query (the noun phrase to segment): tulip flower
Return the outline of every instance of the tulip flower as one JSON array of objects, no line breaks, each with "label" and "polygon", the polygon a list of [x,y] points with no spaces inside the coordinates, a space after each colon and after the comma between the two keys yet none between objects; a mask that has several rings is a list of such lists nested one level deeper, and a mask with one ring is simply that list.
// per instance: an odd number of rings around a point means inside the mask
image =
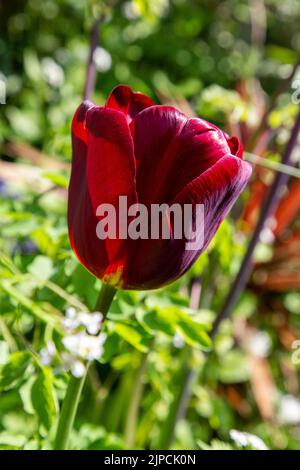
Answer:
[{"label": "tulip flower", "polygon": [[[251,172],[251,166],[242,159],[242,146],[236,137],[230,138],[214,125],[200,118],[189,118],[173,107],[156,105],[151,99],[140,93],[136,93],[126,86],[118,86],[113,90],[104,106],[97,106],[89,101],[84,101],[76,111],[72,124],[73,161],[69,191],[68,224],[71,245],[81,263],[92,273],[106,283],[122,289],[153,289],[168,284],[183,275],[207,247],[218,227],[233,205],[249,179]],[[100,204],[110,204],[118,210],[119,196],[126,196],[127,205],[140,204],[149,207],[154,204],[177,204],[183,208],[185,204],[202,205],[204,218],[195,230],[203,230],[204,236],[202,246],[194,250],[186,250],[186,238],[132,239],[123,237],[100,239],[95,231],[101,217],[96,213]],[[195,224],[196,219],[194,214],[190,225]],[[170,218],[171,232],[173,222]]]}]

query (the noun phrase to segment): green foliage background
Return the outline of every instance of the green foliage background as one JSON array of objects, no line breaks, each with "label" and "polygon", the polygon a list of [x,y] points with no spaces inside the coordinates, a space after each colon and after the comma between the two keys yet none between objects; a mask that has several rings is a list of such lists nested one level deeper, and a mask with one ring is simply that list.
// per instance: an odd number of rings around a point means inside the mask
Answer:
[{"label": "green foliage background", "polygon": [[[151,96],[155,101],[186,100],[198,114],[227,129],[236,122],[257,123],[256,105],[244,99],[237,91],[237,83],[257,80],[264,91],[266,101],[288,75],[300,52],[300,3],[296,0],[262,0],[258,1],[234,0],[154,0],[116,1],[112,8],[107,2],[76,0],[17,0],[0,4],[0,78],[5,80],[7,93],[6,104],[0,106],[0,132],[3,162],[15,164],[15,177],[8,180],[0,172],[0,362],[1,366],[0,425],[0,449],[51,449],[59,404],[66,390],[67,375],[40,364],[39,351],[52,340],[61,352],[61,319],[66,307],[73,306],[82,310],[93,309],[100,285],[78,262],[70,249],[67,232],[65,191],[69,174],[67,166],[41,167],[7,149],[7,142],[24,143],[51,157],[54,162],[71,162],[70,123],[75,109],[81,101],[89,47],[89,32],[95,15],[105,11],[107,18],[100,31],[100,45],[105,51],[100,55],[94,101],[103,103],[111,89],[121,82]],[[234,322],[225,321],[208,360],[204,352],[212,347],[208,335],[213,319],[220,308],[245,251],[246,241],[242,223],[229,219],[223,223],[210,248],[184,278],[167,288],[147,294],[120,292],[114,302],[105,327],[108,336],[103,356],[91,368],[80,405],[71,444],[76,449],[121,449],[129,446],[128,435],[135,434],[131,445],[142,448],[236,448],[228,432],[234,428],[256,434],[272,449],[300,449],[299,423],[290,426],[278,425],[278,419],[263,420],[252,389],[245,345],[237,338],[235,326],[248,321],[269,338],[270,346],[267,360],[276,389],[274,400],[276,408],[288,392],[283,372],[284,367],[292,367],[299,381],[299,368],[291,362],[291,353],[279,341],[275,329],[277,311],[261,317],[258,312],[259,298],[250,289],[244,293],[233,315]],[[270,127],[281,132],[289,127],[297,108],[291,104],[289,89],[280,99],[270,118]],[[209,298],[200,309],[189,309],[189,290],[195,277],[208,278],[214,262],[217,268],[209,282]],[[167,442],[174,426],[177,399],[190,371],[195,371],[195,380],[186,416],[178,422],[172,442]],[[282,295],[289,313],[289,322],[297,329],[299,325],[299,292]],[[251,8],[256,8],[261,3],[266,11],[267,28],[262,30],[263,40],[253,37],[253,22],[259,22],[259,17],[251,18]],[[142,389],[137,420],[128,411],[140,385]],[[244,412],[233,406],[228,390],[238,394]],[[261,246],[260,255],[263,259],[270,254],[270,247]],[[282,146],[279,132],[276,153]],[[178,345],[178,334],[183,341]]]}]

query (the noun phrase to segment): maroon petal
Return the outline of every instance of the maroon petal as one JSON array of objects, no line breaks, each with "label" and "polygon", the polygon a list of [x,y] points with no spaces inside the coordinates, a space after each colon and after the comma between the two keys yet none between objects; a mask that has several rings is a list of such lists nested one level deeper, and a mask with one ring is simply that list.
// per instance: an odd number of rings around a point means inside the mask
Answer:
[{"label": "maroon petal", "polygon": [[[197,231],[204,229],[204,244],[196,250],[186,250],[186,239],[178,240],[174,239],[168,240],[140,240],[131,245],[131,253],[127,260],[126,268],[123,274],[123,287],[129,289],[153,289],[169,283],[175,280],[185,273],[207,247],[218,227],[231,208],[246,184],[251,174],[251,168],[248,163],[231,155],[227,155],[221,159],[212,167],[190,183],[178,194],[172,203],[178,203],[182,206],[186,204],[204,204],[204,226],[197,227]],[[195,218],[190,223],[195,224]]]},{"label": "maroon petal", "polygon": [[[88,132],[86,128],[86,116],[88,111],[96,105],[89,101],[83,101],[76,111],[72,121],[72,165],[70,185],[68,208],[68,218],[70,223],[73,216],[74,216],[77,204],[77,198],[82,189],[82,177],[85,173],[87,153],[87,148]],[[77,197],[74,198],[72,193],[75,188]]]},{"label": "maroon petal", "polygon": [[243,146],[239,139],[235,136],[230,137],[232,138],[227,137],[227,142],[230,148],[232,154],[240,158],[242,158],[243,154]]},{"label": "maroon petal", "polygon": [[157,202],[170,202],[180,190],[195,178],[212,166],[225,155],[231,153],[229,146],[223,132],[208,122],[198,118],[190,119],[172,107],[162,106],[153,106],[138,114],[130,125],[134,139],[135,155],[137,162],[137,189],[140,201],[144,203]]},{"label": "maroon petal", "polygon": [[120,85],[115,87],[108,98],[106,103],[106,107],[115,109],[120,111],[124,113],[127,117],[129,123],[138,113],[144,109],[154,105],[155,104],[150,98],[143,94],[139,92],[133,92],[130,87],[124,85]]},{"label": "maroon petal", "polygon": [[[112,204],[118,210],[119,195],[128,196],[128,205],[137,201],[135,187],[135,164],[132,139],[125,115],[118,111],[102,107],[93,106],[89,108],[85,115],[84,127],[87,140],[87,145],[75,137],[73,148],[73,167],[69,190],[69,233],[72,246],[77,256],[85,267],[97,276],[105,279],[109,276],[109,283],[117,282],[121,275],[123,263],[122,255],[124,240],[115,240],[111,239],[101,240],[97,237],[96,228],[100,219],[96,214],[97,208],[101,203]],[[85,157],[80,166],[74,165],[79,154]]]}]

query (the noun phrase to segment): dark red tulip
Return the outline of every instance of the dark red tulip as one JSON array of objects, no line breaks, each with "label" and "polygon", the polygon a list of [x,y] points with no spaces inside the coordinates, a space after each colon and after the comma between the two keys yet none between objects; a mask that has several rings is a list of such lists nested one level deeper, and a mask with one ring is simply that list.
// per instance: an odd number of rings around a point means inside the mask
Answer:
[{"label": "dark red tulip", "polygon": [[[146,95],[132,92],[128,86],[118,86],[112,91],[105,106],[98,106],[88,101],[83,102],[76,111],[72,125],[73,160],[69,192],[68,222],[71,245],[82,264],[93,274],[108,283],[124,289],[146,289],[157,288],[173,281],[186,272],[208,245],[221,222],[227,214],[245,186],[251,174],[250,164],[242,160],[242,146],[236,137],[230,138],[214,125],[199,118],[188,118],[173,107],[155,105]],[[152,204],[199,204],[204,204],[204,242],[202,247],[196,250],[186,250],[186,239],[111,239],[101,240],[97,237],[96,228],[101,217],[96,215],[97,207],[104,202],[118,208],[119,196],[127,196],[128,206],[135,203],[143,203],[147,208]]]}]

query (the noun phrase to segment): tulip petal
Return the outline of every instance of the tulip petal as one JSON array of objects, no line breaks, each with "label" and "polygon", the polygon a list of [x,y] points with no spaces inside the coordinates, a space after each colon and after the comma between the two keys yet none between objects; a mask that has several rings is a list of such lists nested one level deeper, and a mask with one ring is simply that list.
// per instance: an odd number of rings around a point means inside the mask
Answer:
[{"label": "tulip petal", "polygon": [[135,180],[136,176],[135,162],[132,139],[125,115],[119,111],[103,107],[95,107],[87,114],[86,125],[89,132],[87,168],[88,187],[91,200],[95,209],[102,203],[118,204],[118,197],[121,195],[127,195],[131,201],[136,202]]},{"label": "tulip petal", "polygon": [[135,154],[137,162],[137,190],[140,202],[147,204],[154,202],[170,202],[180,190],[195,178],[212,166],[225,155],[231,153],[230,148],[224,135],[219,129],[206,121],[197,118],[189,119],[183,114],[171,107],[163,106],[154,106],[139,113],[130,125],[134,140]]},{"label": "tulip petal", "polygon": [[73,249],[84,266],[96,276],[101,277],[109,276],[110,282],[112,277],[120,276],[122,268],[122,255],[124,240],[112,239],[101,240],[97,237],[96,230],[100,217],[96,216],[97,207],[101,204],[112,204],[117,210],[120,195],[127,196],[129,205],[137,201],[135,186],[135,164],[132,139],[125,115],[118,111],[109,108],[93,106],[86,112],[85,128],[87,132],[87,144],[75,137],[74,157],[80,153],[86,157],[82,160],[86,163],[73,167],[69,191],[69,226],[70,238]]},{"label": "tulip petal", "polygon": [[143,94],[139,92],[133,92],[130,87],[124,85],[120,85],[115,87],[108,98],[106,103],[106,107],[115,109],[120,111],[124,113],[127,117],[129,123],[138,113],[144,109],[149,107],[155,105],[155,104],[150,98]]},{"label": "tulip petal", "polygon": [[230,137],[232,138],[227,137],[227,142],[230,148],[232,154],[240,158],[242,158],[243,154],[243,146],[239,139],[235,136]]},{"label": "tulip petal", "polygon": [[75,212],[78,195],[82,186],[82,176],[85,172],[87,153],[87,148],[88,132],[86,128],[86,117],[89,110],[95,106],[91,101],[83,101],[76,111],[72,121],[72,167],[70,185],[68,208],[68,215],[70,222]]},{"label": "tulip petal", "polygon": [[[246,184],[251,174],[251,166],[246,162],[234,156],[228,155],[218,161],[215,165],[191,182],[176,196],[173,203],[179,203],[183,208],[183,204],[204,204],[204,226],[198,227],[197,231],[204,229],[204,244],[196,250],[186,250],[186,243],[188,241],[184,238],[180,240],[175,239],[167,240],[140,240],[132,246],[130,255],[127,260],[127,265],[123,275],[123,287],[129,289],[139,288],[146,289],[153,289],[167,284],[175,280],[185,273],[207,247],[221,222],[226,216]],[[195,222],[194,218],[191,223]]]}]

